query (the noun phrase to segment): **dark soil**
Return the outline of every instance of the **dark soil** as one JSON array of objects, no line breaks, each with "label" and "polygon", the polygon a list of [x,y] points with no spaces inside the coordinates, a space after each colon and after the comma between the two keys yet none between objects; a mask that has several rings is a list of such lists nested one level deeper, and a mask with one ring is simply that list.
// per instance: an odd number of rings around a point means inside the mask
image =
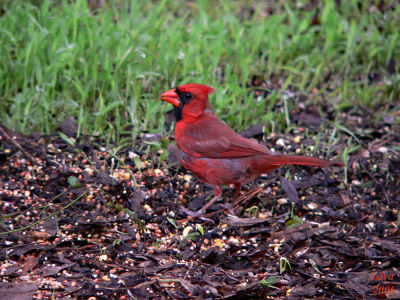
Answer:
[{"label": "dark soil", "polygon": [[[343,126],[357,133],[362,146],[348,155],[347,168],[324,169],[300,167],[284,167],[245,186],[234,216],[228,214],[221,205],[233,197],[233,189],[227,188],[222,199],[208,210],[205,219],[188,220],[180,208],[198,209],[211,195],[211,188],[200,182],[181,167],[158,162],[163,153],[144,146],[143,139],[161,140],[158,135],[142,134],[135,145],[121,149],[116,155],[104,143],[88,137],[75,140],[68,137],[74,135],[73,118],[60,125],[60,131],[50,136],[24,136],[0,127],[0,252],[1,266],[0,299],[56,298],[61,299],[185,299],[201,298],[228,299],[264,299],[270,296],[289,299],[314,298],[366,299],[371,298],[400,298],[400,250],[399,227],[400,189],[400,141],[399,126],[387,118],[376,124],[371,124],[367,118],[344,118]],[[313,109],[300,107],[290,115],[299,128],[286,135],[273,135],[262,141],[268,148],[287,153],[297,153],[316,142],[305,137],[304,128],[317,131],[323,121]],[[314,155],[324,153],[329,135],[323,135]],[[343,152],[347,144],[343,142],[331,147],[330,157]],[[263,137],[261,127],[254,127],[243,133],[252,137]]]}]

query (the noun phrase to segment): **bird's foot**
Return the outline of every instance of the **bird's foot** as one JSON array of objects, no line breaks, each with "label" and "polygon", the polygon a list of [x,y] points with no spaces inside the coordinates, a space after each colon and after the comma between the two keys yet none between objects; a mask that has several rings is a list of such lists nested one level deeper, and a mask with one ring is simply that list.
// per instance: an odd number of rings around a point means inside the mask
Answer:
[{"label": "bird's foot", "polygon": [[195,212],[188,209],[182,206],[180,206],[180,210],[184,212],[185,214],[194,218],[198,217],[204,214],[204,210],[203,212],[200,208],[200,210],[196,211]]},{"label": "bird's foot", "polygon": [[194,212],[190,210],[185,208],[186,207],[181,206],[180,209],[182,211],[187,215],[190,217],[187,219],[192,219],[199,218],[199,219],[207,222],[211,222],[214,223],[214,221],[208,218],[202,217],[202,216],[204,213],[205,212],[201,209],[195,212]]},{"label": "bird's foot", "polygon": [[226,209],[231,215],[236,216],[236,214],[234,210],[234,206],[229,202],[227,202],[223,204],[224,209]]}]

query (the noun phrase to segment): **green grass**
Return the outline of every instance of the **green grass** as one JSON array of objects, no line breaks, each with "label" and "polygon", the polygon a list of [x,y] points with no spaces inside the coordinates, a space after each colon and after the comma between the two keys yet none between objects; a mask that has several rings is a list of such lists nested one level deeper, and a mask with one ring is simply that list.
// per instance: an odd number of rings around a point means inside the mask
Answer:
[{"label": "green grass", "polygon": [[[116,129],[120,131],[131,123],[136,131],[163,131],[164,113],[171,108],[158,99],[161,92],[183,83],[194,82],[209,84],[217,89],[216,95],[212,96],[212,105],[217,114],[238,131],[252,124],[265,124],[269,129],[284,130],[288,124],[283,111],[274,110],[274,103],[281,100],[286,88],[294,89],[307,97],[307,102],[318,105],[327,101],[335,110],[335,114],[339,119],[341,111],[356,112],[359,107],[379,107],[384,104],[386,110],[394,109],[400,96],[400,82],[399,69],[392,74],[387,66],[394,63],[399,68],[400,55],[400,6],[387,1],[385,11],[381,12],[371,1],[342,1],[339,7],[335,1],[324,1],[311,7],[307,1],[280,1],[267,7],[263,1],[250,5],[250,1],[174,1],[108,1],[103,7],[94,9],[84,1],[44,1],[32,1],[7,1],[0,5],[0,113],[1,123],[22,132],[38,131],[50,134],[67,115],[75,116],[79,125],[79,134],[106,136]],[[255,75],[271,81],[276,87],[266,99],[257,100],[246,86]],[[287,105],[292,109],[294,99],[288,98]],[[371,76],[377,76],[378,80],[370,80]]]}]

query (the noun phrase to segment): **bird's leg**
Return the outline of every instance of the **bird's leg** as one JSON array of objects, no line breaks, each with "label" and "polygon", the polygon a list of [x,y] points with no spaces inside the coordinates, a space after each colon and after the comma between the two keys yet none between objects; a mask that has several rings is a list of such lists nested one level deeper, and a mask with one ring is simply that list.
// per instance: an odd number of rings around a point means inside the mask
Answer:
[{"label": "bird's leg", "polygon": [[198,214],[199,213],[203,214],[206,210],[220,198],[222,193],[222,188],[219,186],[213,186],[214,193],[214,197],[200,209],[198,210]]},{"label": "bird's leg", "polygon": [[190,216],[193,217],[198,217],[202,215],[207,209],[219,199],[222,193],[222,188],[219,186],[213,186],[214,193],[214,197],[207,203],[201,208],[198,211],[194,212],[189,211],[191,210],[184,209],[184,212]]},{"label": "bird's leg", "polygon": [[237,200],[240,195],[241,185],[240,183],[236,183],[234,184],[235,186],[235,191],[233,199],[234,203]]},{"label": "bird's leg", "polygon": [[240,188],[243,186],[239,183],[235,183],[235,194],[233,196],[233,200],[234,201],[225,203],[225,209],[227,209],[231,215],[236,216],[237,212],[233,208],[235,205],[236,200],[239,198],[240,194]]},{"label": "bird's leg", "polygon": [[225,209],[227,209],[232,215],[236,215],[236,214],[233,209],[235,202],[238,198],[240,194],[241,184],[239,183],[235,183],[235,191],[234,195],[233,200],[232,202],[228,202],[224,204]]}]

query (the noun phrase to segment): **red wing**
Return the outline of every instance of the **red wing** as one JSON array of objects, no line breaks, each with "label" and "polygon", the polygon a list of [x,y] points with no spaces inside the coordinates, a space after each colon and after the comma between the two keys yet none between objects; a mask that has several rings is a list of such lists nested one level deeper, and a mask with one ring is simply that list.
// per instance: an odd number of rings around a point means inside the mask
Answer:
[{"label": "red wing", "polygon": [[178,146],[187,154],[196,157],[219,158],[232,158],[245,157],[259,155],[271,154],[271,152],[257,142],[243,137],[236,133],[223,122],[218,119],[214,114],[209,113],[200,121],[186,126],[178,142]]}]

